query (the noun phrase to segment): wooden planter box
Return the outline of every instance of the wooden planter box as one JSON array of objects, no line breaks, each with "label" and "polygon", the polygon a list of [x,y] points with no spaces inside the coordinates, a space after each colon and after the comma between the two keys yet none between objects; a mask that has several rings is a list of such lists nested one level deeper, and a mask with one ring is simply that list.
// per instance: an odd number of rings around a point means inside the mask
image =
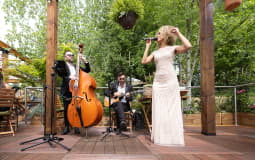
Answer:
[{"label": "wooden planter box", "polygon": [[[235,121],[234,117],[235,117],[234,113],[216,113],[216,125],[220,126],[221,125],[234,125],[235,123]],[[239,125],[251,126],[255,127],[255,114],[249,113],[237,113],[238,126]],[[184,121],[184,125],[187,126],[201,126],[201,114],[199,113],[197,114],[185,114],[183,115]],[[102,127],[107,127],[109,124],[109,117],[107,116],[103,116],[102,120],[100,122],[97,126]],[[64,120],[62,119],[58,119],[56,123],[57,131],[59,132],[63,130],[64,126]],[[33,117],[31,123],[33,125],[41,125],[41,118],[36,116],[37,117]]]},{"label": "wooden planter box", "polygon": [[183,115],[184,125],[201,125],[201,114],[199,113],[197,114],[185,114]]},{"label": "wooden planter box", "polygon": [[252,126],[255,127],[255,114],[249,113],[238,112],[237,115],[238,125]]},{"label": "wooden planter box", "polygon": [[31,125],[41,125],[42,123],[41,115],[40,117],[39,115],[37,116],[38,115],[34,116],[31,118]]},{"label": "wooden planter box", "polygon": [[[56,123],[56,129],[57,133],[62,133],[65,127],[64,123],[64,119],[62,116],[61,118],[57,118]],[[42,121],[41,116],[33,116],[31,120],[31,125],[43,125]]]},{"label": "wooden planter box", "polygon": [[[216,125],[233,125],[234,123],[234,113],[216,113]],[[183,115],[184,121],[184,125],[191,125],[200,126],[201,124],[201,114],[199,113],[197,114],[185,114]]]}]

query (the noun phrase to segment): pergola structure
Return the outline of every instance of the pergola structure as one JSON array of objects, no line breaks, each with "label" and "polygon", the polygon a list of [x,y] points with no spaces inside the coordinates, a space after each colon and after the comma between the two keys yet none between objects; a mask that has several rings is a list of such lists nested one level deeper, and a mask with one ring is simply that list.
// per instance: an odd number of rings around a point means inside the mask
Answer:
[{"label": "pergola structure", "polygon": [[[23,61],[30,63],[30,59],[26,58],[23,56],[18,52],[7,44],[0,40],[0,50],[5,51],[5,52],[14,54],[17,58],[18,57]],[[5,49],[10,49],[8,51]]]},{"label": "pergola structure", "polygon": [[[30,59],[26,58],[21,54],[14,49],[4,42],[0,40],[0,51],[2,51],[1,62],[2,60],[2,65],[0,69],[4,72],[8,67],[5,62],[7,59],[8,61],[8,54],[10,53],[14,55],[14,56],[19,58],[22,62],[23,61],[30,63]],[[15,79],[10,79],[6,82],[9,83],[15,83],[18,81]]]},{"label": "pergola structure", "polygon": [[[201,133],[207,135],[216,135],[215,110],[215,103],[214,80],[214,48],[213,25],[213,0],[200,0],[200,58],[201,68],[200,72],[201,74],[201,94],[202,110],[201,114],[202,120],[202,129]],[[47,57],[46,66],[53,66],[56,59],[57,53],[57,22],[58,18],[57,14],[58,6],[58,0],[47,0]],[[50,125],[51,107],[52,101],[55,96],[50,96],[52,92],[51,90],[47,89],[46,114],[46,134],[50,132]],[[53,71],[51,67],[46,67],[46,85],[55,87],[56,83],[55,81],[51,82],[51,74]],[[56,132],[55,126],[56,122],[54,120],[53,127],[53,132]]]},{"label": "pergola structure", "polygon": [[214,45],[213,18],[213,0],[200,0],[200,67],[201,79],[200,77],[201,85],[201,98],[202,110],[201,115],[202,129],[201,133],[207,135],[216,135],[216,128],[215,115],[216,117],[215,108],[215,95],[214,84],[215,86],[214,79]]}]

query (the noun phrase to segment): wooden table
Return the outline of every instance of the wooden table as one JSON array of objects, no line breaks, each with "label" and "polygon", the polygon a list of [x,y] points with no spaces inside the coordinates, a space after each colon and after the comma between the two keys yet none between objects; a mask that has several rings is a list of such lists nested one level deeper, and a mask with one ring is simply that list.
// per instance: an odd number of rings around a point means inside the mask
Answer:
[{"label": "wooden table", "polygon": [[30,100],[25,102],[22,98],[22,101],[21,99],[16,102],[16,103],[18,106],[19,107],[23,110],[24,110],[25,118],[25,124],[27,124],[27,115],[28,111],[27,113],[28,107],[28,106],[26,105],[31,104],[31,106],[34,106],[38,104],[42,103],[42,101],[37,101],[39,100],[34,101],[30,101]]},{"label": "wooden table", "polygon": [[[142,104],[142,109],[145,117],[145,121],[147,129],[148,129],[150,134],[151,134],[152,127],[151,125],[151,121],[149,117],[151,117],[151,114],[150,114],[152,106],[152,97],[143,97],[139,100]],[[181,90],[180,92],[181,98],[182,100],[186,100],[187,98],[186,93],[187,95],[188,90]]]},{"label": "wooden table", "polygon": [[[16,128],[18,128],[18,115],[19,117],[18,113],[18,109],[25,114],[25,123],[27,123],[27,106],[26,108],[24,98],[18,98],[16,97],[14,101],[14,108],[17,120],[16,121],[16,126],[17,124]],[[28,104],[32,104],[33,107],[35,105],[41,103],[41,101],[29,101],[25,102]]]},{"label": "wooden table", "polygon": [[146,126],[148,128],[150,135],[151,133],[151,123],[149,118],[149,114],[150,116],[152,115],[148,113],[151,111],[151,106],[152,98],[150,97],[144,97],[139,100],[142,104],[142,110],[144,114]]},{"label": "wooden table", "polygon": [[[28,101],[26,102],[27,104],[30,104],[35,105],[43,102],[39,101]],[[19,101],[19,103],[24,104],[25,104],[25,103],[25,102],[26,101]]]}]

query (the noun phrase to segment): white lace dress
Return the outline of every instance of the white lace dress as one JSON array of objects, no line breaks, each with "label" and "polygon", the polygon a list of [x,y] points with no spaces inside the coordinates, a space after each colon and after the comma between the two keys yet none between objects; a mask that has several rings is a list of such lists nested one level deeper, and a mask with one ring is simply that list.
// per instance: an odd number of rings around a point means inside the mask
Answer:
[{"label": "white lace dress", "polygon": [[182,114],[181,107],[181,103],[180,90],[176,72],[173,65],[175,53],[174,51],[177,46],[166,46],[168,47],[161,48],[153,52],[154,56],[154,60],[156,65],[156,71],[152,89],[152,130],[151,139],[155,144],[167,146],[184,146],[184,135]]}]

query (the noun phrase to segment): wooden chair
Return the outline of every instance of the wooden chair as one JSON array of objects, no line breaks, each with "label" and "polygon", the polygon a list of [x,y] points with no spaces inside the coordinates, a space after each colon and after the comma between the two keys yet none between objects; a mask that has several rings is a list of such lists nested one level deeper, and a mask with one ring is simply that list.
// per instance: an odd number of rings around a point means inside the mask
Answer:
[{"label": "wooden chair", "polygon": [[[130,111],[124,112],[126,121],[128,125],[127,124],[127,129],[129,129],[132,135],[133,125],[132,111],[131,102],[130,104]],[[113,110],[111,113],[112,121],[112,126],[111,126],[114,130],[117,126],[116,125],[116,114]],[[104,105],[105,107],[109,107],[109,97],[106,96],[104,99]],[[120,100],[117,98],[111,98],[111,106],[114,102],[118,102]]]},{"label": "wooden chair", "polygon": [[[0,112],[0,118],[1,116],[0,124],[1,130],[4,127],[8,128],[8,125],[10,130],[8,131],[0,131],[0,134],[12,134],[14,137],[15,135],[13,127],[13,123],[16,127],[17,126],[15,120],[14,122],[11,120],[14,120],[16,116],[16,115],[13,111],[15,96],[15,90],[11,89],[0,88],[0,108],[2,108],[2,110]],[[6,111],[3,111],[3,107],[4,109]]]},{"label": "wooden chair", "polygon": [[63,118],[64,117],[63,113],[64,115],[64,108],[61,102],[59,95],[56,95],[56,100],[55,101],[57,116],[55,117],[59,118]]},{"label": "wooden chair", "polygon": [[[25,114],[26,109],[24,104],[20,103],[20,101],[24,98],[17,98],[15,95],[14,104],[14,111],[16,115],[15,117],[16,119],[16,123],[15,132],[18,127],[19,115],[19,113],[22,117],[22,113],[24,116]],[[27,115],[29,111],[30,110],[27,110]]]},{"label": "wooden chair", "polygon": [[[133,120],[132,116],[133,118],[132,113],[131,111],[124,112],[125,115],[125,119],[127,123],[127,129],[129,129],[129,130],[132,135],[133,127]],[[116,125],[116,113],[114,111],[111,113],[112,121],[112,127],[114,130],[117,126]]]}]

